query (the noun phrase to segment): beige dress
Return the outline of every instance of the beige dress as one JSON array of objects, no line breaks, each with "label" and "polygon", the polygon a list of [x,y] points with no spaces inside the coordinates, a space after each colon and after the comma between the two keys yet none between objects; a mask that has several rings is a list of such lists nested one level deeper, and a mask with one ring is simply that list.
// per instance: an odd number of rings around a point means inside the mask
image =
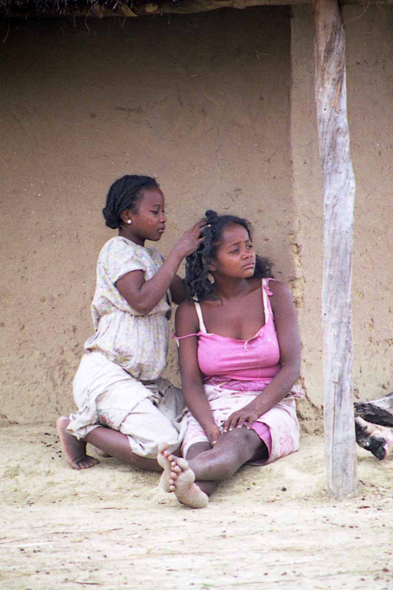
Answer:
[{"label": "beige dress", "polygon": [[85,343],[86,351],[74,380],[73,388],[74,398],[78,411],[70,416],[69,432],[79,438],[83,438],[94,428],[102,424],[127,435],[133,452],[141,456],[152,458],[157,456],[159,442],[167,442],[171,451],[179,447],[183,434],[180,424],[180,415],[185,406],[181,391],[160,377],[165,366],[168,344],[168,321],[171,309],[169,291],[149,313],[144,315],[133,309],[121,295],[116,286],[117,281],[127,273],[138,270],[143,272],[146,281],[152,278],[165,260],[156,248],[144,248],[121,236],[108,240],[100,252],[97,265],[97,283],[92,305],[92,314],[95,333]]}]

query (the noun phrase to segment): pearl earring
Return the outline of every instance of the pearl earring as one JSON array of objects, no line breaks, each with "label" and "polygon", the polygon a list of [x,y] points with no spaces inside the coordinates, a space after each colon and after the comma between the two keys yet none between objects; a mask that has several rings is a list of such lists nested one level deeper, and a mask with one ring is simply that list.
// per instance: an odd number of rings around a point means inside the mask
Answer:
[{"label": "pearl earring", "polygon": [[132,220],[128,219],[130,220],[127,220],[127,223],[130,224],[132,223]]}]

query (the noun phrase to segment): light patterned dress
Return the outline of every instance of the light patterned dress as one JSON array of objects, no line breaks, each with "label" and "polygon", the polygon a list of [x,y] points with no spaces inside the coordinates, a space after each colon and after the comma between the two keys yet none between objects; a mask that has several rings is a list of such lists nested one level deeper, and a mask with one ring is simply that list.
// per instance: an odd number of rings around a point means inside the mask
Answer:
[{"label": "light patterned dress", "polygon": [[170,313],[170,292],[147,314],[143,314],[133,309],[121,295],[116,286],[117,281],[127,273],[138,270],[143,271],[145,280],[151,279],[159,269],[164,261],[163,257],[156,248],[147,248],[140,246],[121,236],[113,238],[106,243],[100,252],[97,265],[97,281],[95,293],[92,303],[92,315],[95,333],[85,344],[86,351],[98,351],[120,366],[136,379],[143,381],[152,381],[157,379],[165,367],[168,344],[168,317]]},{"label": "light patterned dress", "polygon": [[83,438],[97,426],[102,425],[118,430],[127,435],[133,452],[141,456],[152,458],[157,456],[159,442],[169,442],[169,448],[173,451],[179,447],[183,434],[180,424],[180,415],[184,407],[184,401],[180,391],[160,376],[165,366],[168,344],[169,319],[171,308],[169,291],[148,314],[142,314],[131,307],[116,288],[117,281],[127,273],[138,270],[143,271],[146,282],[152,278],[165,260],[156,248],[145,248],[121,236],[110,239],[103,247],[97,261],[97,283],[92,305],[92,314],[95,333],[84,343],[86,351],[74,380],[73,390],[78,412],[70,416],[69,432],[78,438]]}]

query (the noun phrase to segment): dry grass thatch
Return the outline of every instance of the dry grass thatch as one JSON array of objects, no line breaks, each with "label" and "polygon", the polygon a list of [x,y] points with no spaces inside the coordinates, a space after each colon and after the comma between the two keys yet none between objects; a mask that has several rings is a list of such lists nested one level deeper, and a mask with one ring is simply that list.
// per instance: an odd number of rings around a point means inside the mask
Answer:
[{"label": "dry grass thatch", "polygon": [[134,17],[146,15],[169,13],[193,13],[213,10],[219,8],[230,7],[242,9],[251,6],[266,4],[284,4],[301,3],[308,0],[0,0],[0,15],[9,17],[24,16],[40,16],[44,17],[65,16],[90,16],[101,18],[108,16]]},{"label": "dry grass thatch", "polygon": [[12,16],[17,13],[29,13],[40,14],[43,16],[60,16],[72,13],[86,13],[91,11],[93,15],[99,16],[108,13],[130,16],[137,15],[133,8],[145,11],[148,1],[142,0],[132,2],[112,0],[0,0],[0,13]]}]

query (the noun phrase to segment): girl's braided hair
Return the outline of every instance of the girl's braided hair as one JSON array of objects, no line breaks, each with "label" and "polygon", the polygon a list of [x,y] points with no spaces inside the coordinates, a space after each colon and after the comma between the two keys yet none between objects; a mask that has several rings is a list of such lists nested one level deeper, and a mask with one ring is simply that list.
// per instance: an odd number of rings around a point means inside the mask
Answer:
[{"label": "girl's braided hair", "polygon": [[[246,219],[231,215],[223,215],[219,216],[215,211],[207,210],[204,219],[207,224],[203,229],[205,239],[197,251],[186,258],[186,274],[184,280],[185,285],[189,299],[195,298],[200,301],[210,298],[214,290],[214,284],[209,277],[209,267],[211,260],[215,257],[217,248],[220,243],[223,231],[228,225],[235,224],[240,225],[246,229],[251,239],[252,237],[250,222]],[[273,276],[271,271],[273,264],[268,258],[264,258],[257,256],[255,269],[253,278],[267,278]]]},{"label": "girl's braided hair", "polygon": [[111,186],[107,195],[106,204],[102,211],[107,226],[113,229],[119,228],[122,221],[120,215],[124,210],[129,209],[137,213],[137,202],[142,198],[143,189],[150,188],[158,188],[158,182],[153,178],[148,176],[130,175],[125,175],[114,182]]}]

